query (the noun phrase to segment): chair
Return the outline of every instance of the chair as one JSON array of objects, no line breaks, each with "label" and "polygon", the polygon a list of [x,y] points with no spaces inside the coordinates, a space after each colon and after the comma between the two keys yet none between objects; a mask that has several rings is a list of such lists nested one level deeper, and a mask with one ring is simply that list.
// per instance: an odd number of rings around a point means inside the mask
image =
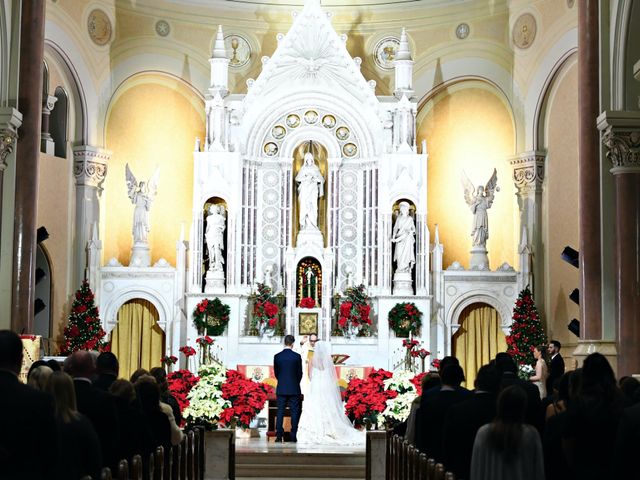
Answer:
[{"label": "chair", "polygon": [[131,480],[142,480],[143,476],[143,469],[142,460],[141,456],[137,454],[133,456],[131,464],[131,470],[130,472]]},{"label": "chair", "polygon": [[129,468],[127,460],[124,459],[119,462],[117,476],[118,480],[128,480],[129,476]]},{"label": "chair", "polygon": [[100,480],[112,480],[112,476],[110,468],[106,467],[102,469],[100,475]]}]

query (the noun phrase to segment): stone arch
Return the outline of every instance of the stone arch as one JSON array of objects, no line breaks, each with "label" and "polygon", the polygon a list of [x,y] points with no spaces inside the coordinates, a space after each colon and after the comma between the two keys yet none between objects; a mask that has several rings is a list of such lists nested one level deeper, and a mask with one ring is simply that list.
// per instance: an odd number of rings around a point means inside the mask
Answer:
[{"label": "stone arch", "polygon": [[512,320],[510,314],[510,307],[494,297],[490,292],[482,290],[472,290],[461,296],[452,303],[446,315],[445,320],[446,338],[450,340],[460,327],[459,319],[461,314],[465,308],[475,303],[484,303],[494,308],[500,316],[501,320],[501,327],[506,336],[508,333]]},{"label": "stone arch", "polygon": [[130,300],[141,299],[149,301],[156,309],[158,313],[158,324],[166,335],[168,322],[171,317],[171,307],[162,294],[154,289],[140,285],[133,289],[129,288],[124,288],[112,295],[103,310],[102,317],[103,327],[108,334],[116,326],[118,313],[121,307]]}]

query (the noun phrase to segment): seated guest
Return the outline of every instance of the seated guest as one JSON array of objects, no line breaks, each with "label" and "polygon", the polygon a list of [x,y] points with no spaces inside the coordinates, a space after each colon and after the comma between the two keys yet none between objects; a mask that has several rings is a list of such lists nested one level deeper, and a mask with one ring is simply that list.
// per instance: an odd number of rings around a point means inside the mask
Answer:
[{"label": "seated guest", "polygon": [[160,393],[159,388],[153,377],[146,375],[139,378],[135,385],[136,392],[141,408],[142,413],[145,417],[149,426],[154,439],[154,448],[160,445],[164,447],[166,453],[172,445],[171,438],[171,426],[167,417],[160,408]]},{"label": "seated guest", "polygon": [[98,479],[102,465],[102,459],[100,443],[96,433],[90,421],[76,410],[76,399],[73,381],[70,376],[63,372],[59,371],[52,374],[47,385],[48,392],[52,394],[55,400],[55,407],[58,430],[58,442],[61,447],[58,459],[58,473],[57,478],[62,479],[76,480],[90,476]]},{"label": "seated guest", "polygon": [[96,364],[96,372],[97,376],[93,383],[97,389],[107,392],[112,383],[118,378],[119,370],[119,364],[116,356],[111,352],[103,352],[97,357]]},{"label": "seated guest", "polygon": [[115,471],[121,456],[120,451],[120,427],[116,409],[115,400],[111,395],[94,387],[91,379],[94,375],[95,367],[92,355],[85,351],[77,351],[65,360],[65,370],[73,377],[76,396],[77,410],[90,420],[100,440],[103,459],[105,464]]},{"label": "seated guest", "polygon": [[60,363],[56,360],[55,359],[51,359],[46,362],[46,365],[54,371],[54,372],[63,370],[62,369]]},{"label": "seated guest", "polygon": [[[438,370],[438,378],[440,378],[444,369],[450,365],[459,365],[459,361],[457,357],[453,356],[445,356],[440,362]],[[426,399],[440,390],[441,386],[441,382],[435,381],[434,380],[433,385],[429,385],[426,390],[422,392],[422,398]]]},{"label": "seated guest", "polygon": [[[53,398],[47,393],[38,391],[20,382],[18,378],[22,365],[23,351],[22,341],[16,333],[8,330],[0,330],[0,413],[0,478],[9,480],[28,479],[47,479],[49,472],[56,469],[57,457],[57,432]],[[50,442],[34,455],[34,440],[40,440]]]},{"label": "seated guest", "polygon": [[460,365],[450,364],[442,370],[441,378],[442,384],[440,391],[426,398],[423,397],[417,414],[416,427],[416,447],[438,462],[442,462],[442,445],[444,422],[447,413],[450,407],[468,398],[472,394],[468,390],[461,388],[460,384],[464,381],[464,374]]},{"label": "seated guest", "polygon": [[626,408],[623,413],[619,423],[614,451],[615,478],[622,479],[638,478],[637,456],[640,451],[640,404],[635,404],[634,406]]},{"label": "seated guest", "polygon": [[565,411],[569,397],[569,383],[571,375],[570,372],[563,375],[556,383],[556,387],[554,387],[554,394],[551,398],[551,400],[546,409],[545,419],[548,421],[551,417]]},{"label": "seated guest", "polygon": [[175,421],[178,426],[182,423],[182,418],[179,404],[175,397],[170,392],[165,370],[161,367],[155,367],[150,370],[150,375],[154,377],[156,380],[160,389],[161,402],[165,403],[171,407]]},{"label": "seated guest", "polygon": [[506,388],[499,394],[495,419],[489,424],[485,425],[479,429],[474,442],[471,464],[470,475],[470,480],[539,480],[544,479],[544,471],[542,449],[539,435],[536,429],[524,423],[527,403],[527,395],[520,387],[513,385]]},{"label": "seated guest", "polygon": [[150,375],[149,371],[145,369],[141,368],[133,372],[133,373],[130,378],[130,382],[135,385],[135,384],[139,378],[145,375]]},{"label": "seated guest", "polygon": [[517,374],[517,367],[515,362],[509,354],[503,352],[496,355],[495,365],[501,378],[500,390],[512,385],[516,385],[523,389],[527,395],[527,412],[525,418],[527,423],[537,428],[539,432],[542,432],[544,421],[544,412],[541,401],[540,392],[538,388],[531,382],[520,379]]},{"label": "seated guest", "polygon": [[30,370],[28,375],[27,382],[28,385],[38,390],[42,391],[46,391],[46,385],[50,377],[53,372],[54,371],[45,364]]},{"label": "seated guest", "polygon": [[43,360],[35,360],[30,366],[27,375],[27,380],[28,380],[34,370],[41,366],[47,366],[47,362]]},{"label": "seated guest", "polygon": [[633,377],[625,376],[620,379],[619,384],[620,389],[624,396],[624,403],[626,407],[634,405],[636,402],[636,394],[640,389],[640,383],[637,379]]},{"label": "seated guest", "polygon": [[566,423],[562,437],[564,452],[570,469],[574,478],[585,479],[597,479],[610,478],[613,470],[614,447],[618,429],[618,424],[623,411],[624,399],[617,386],[613,370],[605,357],[598,353],[592,353],[583,362],[581,383],[576,398],[572,398],[568,406]]},{"label": "seated guest", "polygon": [[481,367],[474,382],[475,388],[471,397],[450,407],[445,419],[443,431],[443,462],[447,470],[452,471],[457,478],[468,479],[470,474],[470,466],[474,442],[478,429],[493,420],[496,414],[496,402],[500,379],[494,366],[486,365]]},{"label": "seated guest", "polygon": [[[411,444],[415,444],[415,435],[417,412],[421,403],[422,395],[418,395],[412,402],[409,415],[406,421],[405,440]],[[426,373],[421,380],[421,392],[426,392],[430,387],[432,388],[440,385],[440,377],[434,373]]]},{"label": "seated guest", "polygon": [[132,383],[127,380],[122,379],[118,379],[111,384],[109,391],[116,399],[116,404],[121,426],[121,449],[123,458],[129,460],[136,454],[140,454],[144,460],[153,452],[156,447],[153,436],[146,418],[142,413],[140,405],[136,400],[136,391]]}]

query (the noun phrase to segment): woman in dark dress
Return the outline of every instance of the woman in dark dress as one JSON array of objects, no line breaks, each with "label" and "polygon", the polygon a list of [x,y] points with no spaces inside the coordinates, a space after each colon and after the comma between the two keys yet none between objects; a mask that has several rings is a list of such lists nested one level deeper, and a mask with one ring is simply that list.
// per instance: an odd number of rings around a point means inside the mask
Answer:
[{"label": "woman in dark dress", "polygon": [[160,409],[160,390],[154,378],[150,376],[144,376],[139,378],[135,385],[136,392],[141,408],[142,413],[146,418],[154,438],[154,446],[164,446],[165,452],[168,452],[171,446],[171,428],[169,420],[166,414]]},{"label": "woman in dark dress", "polygon": [[87,476],[99,478],[102,462],[101,447],[96,433],[90,421],[77,411],[75,390],[72,378],[61,370],[50,374],[47,384],[47,390],[55,399],[56,420],[58,424],[59,444],[58,470],[56,478],[68,480],[77,480]]}]

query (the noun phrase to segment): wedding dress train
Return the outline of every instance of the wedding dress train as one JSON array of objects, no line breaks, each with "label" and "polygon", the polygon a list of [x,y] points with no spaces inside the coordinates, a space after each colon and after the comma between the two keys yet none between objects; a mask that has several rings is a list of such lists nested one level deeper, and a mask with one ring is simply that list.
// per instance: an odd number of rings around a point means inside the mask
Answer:
[{"label": "wedding dress train", "polygon": [[317,341],[311,362],[310,383],[304,399],[297,435],[298,444],[321,444],[352,445],[363,446],[365,442],[365,432],[354,428],[346,415],[337,383],[337,377],[330,353],[330,344],[324,341]]}]

